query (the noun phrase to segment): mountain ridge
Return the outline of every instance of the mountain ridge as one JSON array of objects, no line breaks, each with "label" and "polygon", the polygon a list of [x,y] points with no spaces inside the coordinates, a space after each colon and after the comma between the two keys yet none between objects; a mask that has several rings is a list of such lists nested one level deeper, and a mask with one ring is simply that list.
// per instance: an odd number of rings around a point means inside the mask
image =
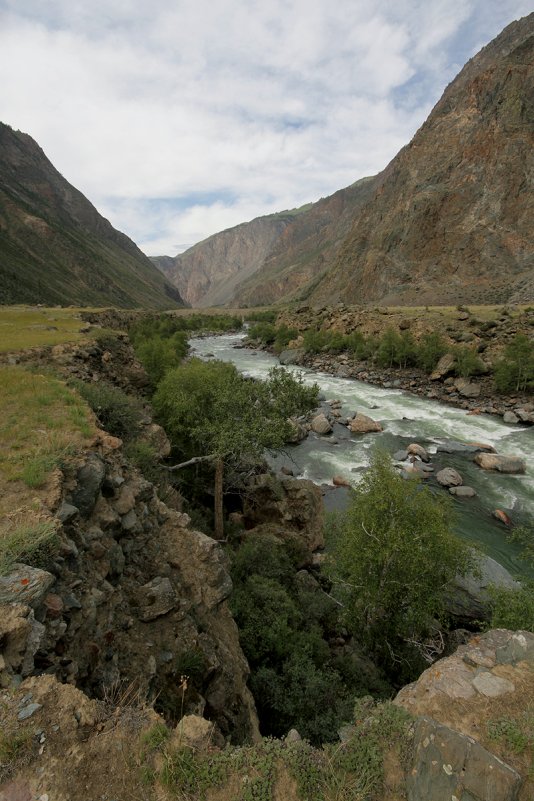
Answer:
[{"label": "mountain ridge", "polygon": [[44,303],[64,305],[82,305],[131,307],[142,306],[161,309],[182,306],[183,302],[177,289],[168,282],[131,239],[114,228],[81,193],[64,178],[29,134],[13,130],[10,126],[0,122],[0,303]]}]

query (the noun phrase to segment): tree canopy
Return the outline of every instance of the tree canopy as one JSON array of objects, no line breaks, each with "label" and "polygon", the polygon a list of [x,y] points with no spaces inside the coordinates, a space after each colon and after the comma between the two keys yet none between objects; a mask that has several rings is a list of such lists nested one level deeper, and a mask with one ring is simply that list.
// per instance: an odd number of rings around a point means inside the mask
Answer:
[{"label": "tree canopy", "polygon": [[395,470],[388,455],[377,450],[373,456],[371,466],[353,493],[350,507],[345,515],[337,520],[331,545],[332,569],[338,592],[344,597],[348,622],[353,631],[364,637],[373,651],[378,655],[395,660],[401,652],[406,652],[406,644],[415,643],[428,635],[434,621],[443,617],[447,585],[456,574],[465,574],[472,565],[471,551],[451,532],[452,508],[448,498],[434,495],[416,479],[405,481]]}]

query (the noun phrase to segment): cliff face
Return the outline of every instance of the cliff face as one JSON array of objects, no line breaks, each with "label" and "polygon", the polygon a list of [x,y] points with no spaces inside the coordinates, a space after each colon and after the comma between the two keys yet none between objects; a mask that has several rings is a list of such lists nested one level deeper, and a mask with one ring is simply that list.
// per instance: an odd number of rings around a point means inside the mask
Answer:
[{"label": "cliff face", "polygon": [[371,177],[362,179],[354,184],[314,203],[309,209],[297,217],[285,228],[259,270],[249,278],[242,280],[236,290],[235,297],[236,305],[271,304],[281,300],[287,301],[299,296],[304,288],[317,279],[332,261],[349,230],[354,218],[372,194],[378,178]]},{"label": "cliff face", "polygon": [[236,285],[256,272],[263,264],[291,220],[291,213],[258,218],[214,235],[175,257],[157,257],[152,260],[178,289],[185,301],[193,306],[207,307],[225,304],[233,300]]},{"label": "cliff face", "polygon": [[18,302],[131,307],[172,308],[183,304],[179,294],[129,238],[112,227],[85,197],[62,177],[31,137],[0,123],[0,303],[7,304]]},{"label": "cliff face", "polygon": [[380,301],[391,304],[526,301],[534,299],[534,251],[532,243],[534,152],[534,13],[509,26],[465,66],[448,88],[418,133],[381,174],[374,197],[363,208],[341,248],[334,265],[310,296],[315,302],[342,300],[350,302]]},{"label": "cliff face", "polygon": [[376,178],[364,178],[351,186],[306,207],[293,211],[262,217],[214,235],[173,259],[167,256],[154,258],[154,262],[176,286],[185,300],[195,307],[228,304],[239,306],[267,305],[298,296],[304,287],[321,275],[337,251],[361,206],[372,194]]}]

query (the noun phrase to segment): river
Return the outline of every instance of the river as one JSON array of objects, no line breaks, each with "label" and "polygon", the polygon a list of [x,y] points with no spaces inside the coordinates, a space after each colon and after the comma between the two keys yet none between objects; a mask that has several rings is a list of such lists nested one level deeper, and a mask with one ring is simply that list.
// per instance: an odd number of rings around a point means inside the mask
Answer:
[{"label": "river", "polygon": [[[311,433],[305,441],[270,458],[274,467],[285,465],[293,470],[294,474],[321,484],[331,483],[334,475],[342,475],[355,485],[368,464],[372,448],[377,445],[392,454],[413,442],[421,443],[429,452],[436,473],[443,467],[452,466],[461,473],[465,484],[474,488],[478,496],[470,499],[454,499],[457,516],[455,530],[459,536],[478,545],[482,550],[502,564],[514,575],[533,575],[519,555],[519,547],[507,540],[503,524],[493,518],[492,511],[498,509],[506,511],[517,524],[533,521],[534,513],[534,427],[506,425],[500,418],[488,415],[467,415],[466,411],[436,401],[424,399],[401,390],[380,388],[354,379],[343,379],[304,368],[288,367],[291,371],[301,372],[306,383],[317,383],[326,399],[340,399],[344,416],[359,410],[381,423],[385,431],[377,434],[353,435],[343,426],[336,424],[333,437],[322,437]],[[192,355],[232,362],[244,374],[263,379],[272,367],[278,365],[278,359],[269,353],[233,347],[244,340],[245,333],[191,339]],[[500,454],[521,456],[527,463],[527,473],[523,476],[498,474],[481,470],[466,455],[437,453],[436,447],[447,440],[488,443]],[[345,489],[325,493],[326,509],[342,508],[347,502],[348,494]],[[446,492],[432,479],[428,483],[438,492]]]}]

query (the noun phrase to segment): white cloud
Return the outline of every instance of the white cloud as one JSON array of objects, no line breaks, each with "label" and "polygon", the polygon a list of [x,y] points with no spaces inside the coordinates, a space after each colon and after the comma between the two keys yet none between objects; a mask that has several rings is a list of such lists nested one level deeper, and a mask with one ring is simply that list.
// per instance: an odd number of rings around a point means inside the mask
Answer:
[{"label": "white cloud", "polygon": [[[0,87],[0,113],[4,121],[31,134],[62,173],[147,252],[174,252],[177,247],[258,215],[314,200],[384,167],[419,126],[456,69],[456,59],[471,56],[473,46],[494,36],[505,23],[527,11],[527,2],[507,0],[377,0],[246,0],[154,0],[150,3],[137,0],[53,0],[49,2],[0,0],[0,71],[5,78]],[[177,203],[154,202],[179,198]]]}]

